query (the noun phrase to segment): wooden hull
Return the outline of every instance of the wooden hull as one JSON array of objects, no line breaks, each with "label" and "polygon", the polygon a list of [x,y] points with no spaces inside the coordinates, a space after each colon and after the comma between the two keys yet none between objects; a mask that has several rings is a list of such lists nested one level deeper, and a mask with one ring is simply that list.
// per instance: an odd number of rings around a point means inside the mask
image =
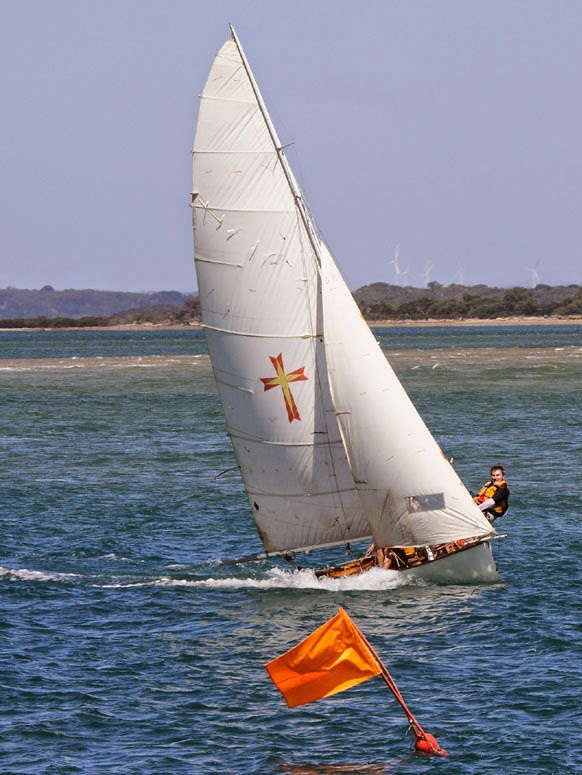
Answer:
[{"label": "wooden hull", "polygon": [[[399,568],[397,572],[436,583],[452,584],[459,583],[492,583],[499,580],[496,564],[492,553],[490,541],[485,541],[417,565]],[[316,576],[320,578],[324,577],[337,579],[361,574],[376,566],[374,557],[364,557],[335,567],[316,571]]]},{"label": "wooden hull", "polygon": [[318,570],[314,571],[317,577],[337,578],[342,578],[361,574],[376,566],[375,558],[372,556],[360,558],[335,567]]}]

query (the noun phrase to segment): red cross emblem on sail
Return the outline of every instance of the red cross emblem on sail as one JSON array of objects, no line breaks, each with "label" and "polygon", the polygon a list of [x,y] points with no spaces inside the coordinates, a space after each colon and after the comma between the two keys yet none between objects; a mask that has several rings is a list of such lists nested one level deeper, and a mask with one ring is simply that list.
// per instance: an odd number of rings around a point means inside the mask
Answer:
[{"label": "red cross emblem on sail", "polygon": [[276,372],[276,376],[260,378],[264,385],[264,392],[277,387],[281,387],[289,421],[290,423],[294,420],[301,420],[290,386],[290,383],[298,381],[304,381],[308,379],[304,374],[305,367],[301,367],[286,374],[283,363],[281,352],[277,357],[268,356]]}]

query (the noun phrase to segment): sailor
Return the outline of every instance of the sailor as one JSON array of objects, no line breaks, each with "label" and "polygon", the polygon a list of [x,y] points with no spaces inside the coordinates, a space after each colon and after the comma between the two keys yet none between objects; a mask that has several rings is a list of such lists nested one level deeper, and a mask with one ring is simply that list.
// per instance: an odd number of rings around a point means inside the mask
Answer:
[{"label": "sailor", "polygon": [[491,479],[480,489],[474,500],[490,522],[505,514],[508,509],[508,504],[510,493],[508,485],[505,479],[504,468],[500,465],[495,465],[490,470]]},{"label": "sailor", "polygon": [[374,541],[368,548],[366,552],[365,557],[375,554],[376,561],[376,565],[384,569],[393,569],[397,568],[397,559],[393,551],[389,547],[384,548],[376,546]]}]

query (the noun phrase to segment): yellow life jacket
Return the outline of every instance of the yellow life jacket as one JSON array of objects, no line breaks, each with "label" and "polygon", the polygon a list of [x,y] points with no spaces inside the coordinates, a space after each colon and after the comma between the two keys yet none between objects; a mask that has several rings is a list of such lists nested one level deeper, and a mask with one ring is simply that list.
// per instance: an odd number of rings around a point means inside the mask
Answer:
[{"label": "yellow life jacket", "polygon": [[[478,502],[482,503],[493,497],[496,491],[502,486],[507,486],[507,483],[504,479],[495,484],[490,481],[483,486],[479,491],[477,498]],[[508,504],[506,500],[503,500],[493,506],[488,510],[492,511],[497,514],[502,514],[508,509]]]}]

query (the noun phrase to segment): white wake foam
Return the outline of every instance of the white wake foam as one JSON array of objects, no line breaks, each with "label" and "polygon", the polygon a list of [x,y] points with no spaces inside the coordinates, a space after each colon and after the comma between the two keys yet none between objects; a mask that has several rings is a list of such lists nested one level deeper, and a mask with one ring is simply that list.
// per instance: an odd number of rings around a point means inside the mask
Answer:
[{"label": "white wake foam", "polygon": [[360,575],[340,579],[322,578],[317,578],[311,570],[288,571],[274,567],[261,578],[247,578],[235,577],[219,578],[213,577],[201,580],[179,580],[168,578],[160,578],[154,583],[165,586],[176,586],[203,587],[215,589],[235,590],[247,588],[262,589],[306,589],[323,590],[331,592],[360,591],[379,591],[396,588],[407,583],[403,575],[395,571],[388,571],[380,569],[372,569]]},{"label": "white wake foam", "polygon": [[47,572],[31,570],[23,568],[21,569],[13,569],[0,567],[0,578],[8,577],[11,580],[34,581],[44,582],[47,581],[64,581],[80,577],[79,574],[54,572]]}]

